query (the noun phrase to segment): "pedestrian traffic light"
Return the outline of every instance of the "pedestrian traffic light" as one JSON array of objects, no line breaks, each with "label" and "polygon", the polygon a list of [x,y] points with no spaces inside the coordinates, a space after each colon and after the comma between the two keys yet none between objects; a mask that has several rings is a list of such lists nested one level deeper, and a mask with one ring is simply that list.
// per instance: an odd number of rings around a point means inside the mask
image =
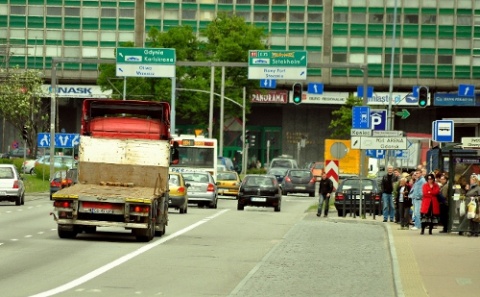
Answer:
[{"label": "pedestrian traffic light", "polygon": [[255,135],[252,134],[250,130],[249,132],[248,129],[245,134],[246,142],[247,144],[248,142],[249,146],[254,146],[255,144]]},{"label": "pedestrian traffic light", "polygon": [[22,136],[25,141],[28,139],[28,131],[27,126],[24,125],[22,131]]},{"label": "pedestrian traffic light", "polygon": [[302,97],[303,87],[301,83],[295,83],[292,88],[293,94],[293,103],[297,105],[301,103],[302,99]]},{"label": "pedestrian traffic light", "polygon": [[422,108],[425,108],[428,104],[428,95],[429,91],[428,87],[424,86],[420,86],[418,89],[418,106]]}]

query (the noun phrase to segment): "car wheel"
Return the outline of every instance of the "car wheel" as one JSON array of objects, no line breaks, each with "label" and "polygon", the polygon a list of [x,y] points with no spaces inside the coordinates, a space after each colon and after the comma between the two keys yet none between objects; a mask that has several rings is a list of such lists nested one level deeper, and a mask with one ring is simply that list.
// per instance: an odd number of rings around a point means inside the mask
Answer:
[{"label": "car wheel", "polygon": [[289,194],[285,191],[282,191],[282,195],[286,196]]},{"label": "car wheel", "polygon": [[341,210],[337,210],[338,216],[339,217],[343,217],[343,211]]},{"label": "car wheel", "polygon": [[25,201],[25,193],[23,193],[22,196],[21,201],[21,205],[24,205]]},{"label": "car wheel", "polygon": [[30,174],[34,174],[34,168],[32,168],[29,172]]},{"label": "car wheel", "polygon": [[242,211],[244,210],[244,205],[240,203],[237,203],[237,210]]},{"label": "car wheel", "polygon": [[312,192],[310,193],[309,194],[310,197],[315,197],[315,192]]},{"label": "car wheel", "polygon": [[276,212],[280,212],[281,210],[281,203],[278,204],[278,205],[274,207],[274,211]]},{"label": "car wheel", "polygon": [[209,208],[217,209],[218,198],[215,198],[214,202],[212,202],[209,206]]},{"label": "car wheel", "polygon": [[22,199],[21,195],[19,196],[17,196],[15,201],[15,205],[19,206],[19,205],[23,204],[21,203]]}]

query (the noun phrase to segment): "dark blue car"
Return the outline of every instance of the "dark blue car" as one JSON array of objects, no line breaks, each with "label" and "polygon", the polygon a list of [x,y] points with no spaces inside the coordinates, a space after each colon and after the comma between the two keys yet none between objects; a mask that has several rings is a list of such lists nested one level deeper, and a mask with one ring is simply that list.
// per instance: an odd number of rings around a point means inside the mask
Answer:
[{"label": "dark blue car", "polygon": [[272,168],[270,168],[267,173],[267,174],[274,175],[276,178],[279,184],[283,181],[284,177],[286,174],[288,170],[288,168],[276,167]]}]

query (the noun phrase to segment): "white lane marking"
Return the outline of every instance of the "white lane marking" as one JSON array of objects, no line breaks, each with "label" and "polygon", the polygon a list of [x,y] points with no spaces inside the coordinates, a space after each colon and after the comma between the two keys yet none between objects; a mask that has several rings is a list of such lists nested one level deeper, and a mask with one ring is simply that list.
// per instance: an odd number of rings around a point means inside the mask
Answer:
[{"label": "white lane marking", "polygon": [[12,241],[18,241],[18,239],[14,239],[16,238],[12,239],[10,240]]},{"label": "white lane marking", "polygon": [[80,277],[65,284],[50,290],[43,292],[30,296],[31,297],[45,297],[52,296],[56,294],[64,292],[80,285],[95,278],[108,271],[146,252],[155,247],[179,236],[198,227],[203,224],[225,213],[231,209],[224,209],[211,216],[205,218],[170,235],[163,237],[158,240],[151,243],[145,245],[138,249],[115,260]]},{"label": "white lane marking", "polygon": [[42,231],[36,233],[40,235],[46,233]]},{"label": "white lane marking", "polygon": [[25,238],[29,238],[33,236],[31,235],[25,235]]}]

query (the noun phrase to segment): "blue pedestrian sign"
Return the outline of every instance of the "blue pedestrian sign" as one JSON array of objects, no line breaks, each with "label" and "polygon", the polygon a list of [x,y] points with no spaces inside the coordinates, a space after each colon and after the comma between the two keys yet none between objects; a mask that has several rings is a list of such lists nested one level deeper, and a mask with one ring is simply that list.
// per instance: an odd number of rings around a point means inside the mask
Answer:
[{"label": "blue pedestrian sign", "polygon": [[261,79],[260,82],[260,86],[261,88],[270,89],[275,89],[276,87],[276,80],[272,79]]},{"label": "blue pedestrian sign", "polygon": [[[357,97],[362,98],[363,98],[364,92],[364,87],[362,86],[357,86]],[[367,89],[367,98],[369,98],[373,97],[374,89],[372,86],[368,86]]]},{"label": "blue pedestrian sign", "polygon": [[454,140],[454,124],[453,120],[437,120],[432,123],[432,129],[433,141],[440,142],[453,142]]},{"label": "blue pedestrian sign", "polygon": [[[78,145],[80,140],[80,135],[78,134],[66,133],[56,133],[55,136],[55,144],[54,144],[56,148],[72,148]],[[49,148],[50,146],[50,133],[38,133],[37,138],[37,144],[38,148]]]},{"label": "blue pedestrian sign", "polygon": [[324,86],[324,84],[322,83],[308,83],[308,87],[307,92],[310,94],[323,94]]},{"label": "blue pedestrian sign", "polygon": [[469,97],[474,97],[475,95],[475,87],[474,85],[466,84],[460,84],[458,87],[458,96]]},{"label": "blue pedestrian sign", "polygon": [[370,129],[370,107],[366,106],[354,106],[352,110],[353,111],[352,118],[352,128],[355,129]]}]

